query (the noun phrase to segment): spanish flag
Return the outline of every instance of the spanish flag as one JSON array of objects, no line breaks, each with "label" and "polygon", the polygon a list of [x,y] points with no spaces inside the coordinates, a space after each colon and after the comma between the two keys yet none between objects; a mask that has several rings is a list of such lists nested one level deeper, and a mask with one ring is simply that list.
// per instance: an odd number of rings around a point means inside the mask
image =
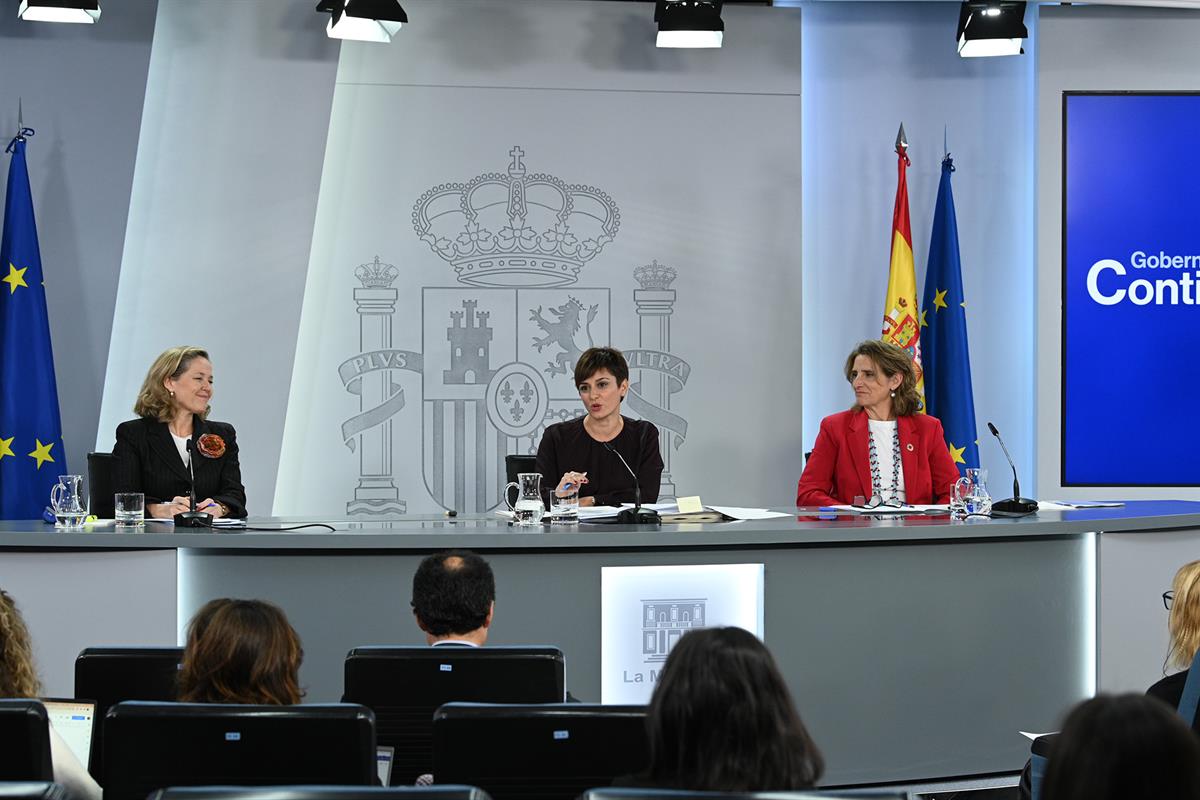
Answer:
[{"label": "spanish flag", "polygon": [[898,182],[894,206],[889,277],[881,338],[908,351],[915,365],[917,378],[917,391],[921,398],[920,412],[924,412],[924,381],[921,363],[920,336],[920,315],[917,306],[915,272],[906,178],[906,169],[910,162],[906,154],[907,146],[904,129],[902,124],[895,143],[898,157]]}]

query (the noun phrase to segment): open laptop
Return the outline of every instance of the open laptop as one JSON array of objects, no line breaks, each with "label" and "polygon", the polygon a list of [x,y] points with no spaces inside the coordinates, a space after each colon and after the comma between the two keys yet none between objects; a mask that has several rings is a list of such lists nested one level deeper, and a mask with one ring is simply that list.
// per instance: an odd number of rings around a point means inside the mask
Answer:
[{"label": "open laptop", "polygon": [[51,698],[41,698],[50,723],[85,768],[90,766],[93,733],[95,724],[96,702],[87,700]]}]

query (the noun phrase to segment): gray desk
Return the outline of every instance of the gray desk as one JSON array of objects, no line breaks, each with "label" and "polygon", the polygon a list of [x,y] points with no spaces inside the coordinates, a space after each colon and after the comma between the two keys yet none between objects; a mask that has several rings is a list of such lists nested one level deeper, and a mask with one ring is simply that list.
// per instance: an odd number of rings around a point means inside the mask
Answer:
[{"label": "gray desk", "polygon": [[[31,620],[49,692],[69,695],[72,655],[88,644],[173,644],[180,625],[206,600],[220,596],[261,597],[281,604],[303,638],[306,656],[302,676],[310,702],[339,699],[343,655],[356,644],[421,644],[408,604],[412,573],[423,554],[449,547],[468,547],[487,554],[499,583],[493,644],[554,642],[567,653],[568,687],[583,700],[599,700],[600,567],[604,566],[724,563],[765,563],[765,636],[828,763],[827,783],[921,779],[1017,770],[1028,752],[1017,730],[1052,730],[1063,710],[1095,689],[1099,635],[1101,676],[1107,648],[1124,651],[1121,626],[1165,628],[1160,585],[1200,542],[1200,503],[1139,502],[1117,509],[1042,514],[1023,520],[821,518],[804,514],[766,522],[664,526],[654,531],[607,525],[519,532],[495,518],[403,517],[391,522],[333,522],[339,531],[208,533],[157,529],[131,535],[100,526],[84,532],[56,532],[42,523],[0,523],[0,583],[16,593]],[[1097,619],[1097,582],[1158,604],[1108,630]],[[1122,574],[1143,540],[1171,572],[1146,568],[1132,585]],[[1109,535],[1120,543],[1120,557],[1103,558]],[[1147,657],[1161,664],[1161,648]]]}]

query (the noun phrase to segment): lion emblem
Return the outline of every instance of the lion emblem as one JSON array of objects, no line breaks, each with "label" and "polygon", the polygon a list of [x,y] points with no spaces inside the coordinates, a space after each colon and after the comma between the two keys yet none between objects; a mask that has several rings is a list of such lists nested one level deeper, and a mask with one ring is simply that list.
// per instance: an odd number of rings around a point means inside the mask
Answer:
[{"label": "lion emblem", "polygon": [[586,320],[582,324],[586,344],[583,348],[576,344],[576,336],[580,331],[585,308],[578,299],[568,296],[567,302],[560,306],[549,308],[550,313],[555,319],[546,318],[542,305],[531,311],[530,321],[535,322],[544,335],[533,337],[533,343],[540,354],[545,346],[556,345],[563,351],[556,354],[554,360],[549,362],[545,371],[550,376],[572,374],[576,362],[585,349],[594,345],[590,326],[599,312],[599,305],[589,305],[586,309]]}]

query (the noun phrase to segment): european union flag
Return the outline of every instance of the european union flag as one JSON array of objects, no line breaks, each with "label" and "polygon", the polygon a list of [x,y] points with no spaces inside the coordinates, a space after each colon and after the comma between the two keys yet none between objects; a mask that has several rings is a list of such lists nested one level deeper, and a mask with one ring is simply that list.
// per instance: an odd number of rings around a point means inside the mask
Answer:
[{"label": "european union flag", "polygon": [[5,151],[11,153],[0,252],[0,519],[40,519],[59,475],[67,471],[64,451],[41,262],[25,155],[26,138],[34,132],[24,127]]},{"label": "european union flag", "polygon": [[951,186],[951,173],[955,170],[948,154],[943,161],[933,223],[921,316],[923,360],[927,412],[942,421],[950,452],[961,473],[967,468],[980,466],[970,370],[965,305],[956,219]]}]

